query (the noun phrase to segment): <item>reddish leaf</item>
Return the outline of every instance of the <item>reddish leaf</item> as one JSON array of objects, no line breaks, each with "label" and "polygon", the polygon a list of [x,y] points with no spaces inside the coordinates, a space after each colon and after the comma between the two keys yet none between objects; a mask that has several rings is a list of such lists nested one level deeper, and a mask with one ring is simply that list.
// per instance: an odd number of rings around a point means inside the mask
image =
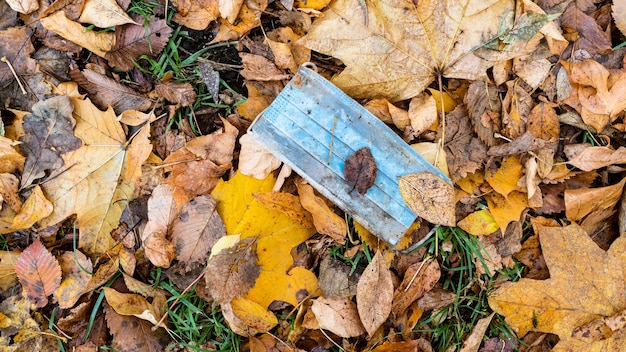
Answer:
[{"label": "reddish leaf", "polygon": [[167,25],[165,20],[158,20],[152,19],[147,26],[143,26],[134,24],[127,24],[117,27],[115,31],[116,35],[115,43],[106,57],[111,65],[124,70],[129,70],[135,67],[133,60],[138,60],[140,56],[144,55],[149,56],[154,56],[160,53],[165,46],[170,36],[172,29]]},{"label": "reddish leaf", "polygon": [[358,191],[362,195],[366,193],[368,189],[373,186],[376,178],[377,168],[374,158],[369,148],[363,147],[347,158],[345,162],[344,171],[344,177],[348,184]]},{"label": "reddish leaf", "polygon": [[48,302],[47,296],[53,293],[60,285],[62,272],[60,266],[57,261],[47,249],[43,245],[39,239],[38,239],[24,250],[17,260],[15,268],[16,273],[20,282],[27,292],[29,300],[34,303],[37,307],[44,307]]}]

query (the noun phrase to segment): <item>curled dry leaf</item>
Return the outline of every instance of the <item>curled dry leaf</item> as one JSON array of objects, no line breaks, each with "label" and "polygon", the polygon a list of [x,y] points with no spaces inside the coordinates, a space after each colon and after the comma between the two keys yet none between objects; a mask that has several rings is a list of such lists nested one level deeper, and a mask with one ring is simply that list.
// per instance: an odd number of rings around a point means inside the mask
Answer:
[{"label": "curled dry leaf", "polygon": [[48,302],[47,296],[53,293],[60,286],[62,273],[59,265],[56,259],[43,245],[39,239],[37,239],[21,253],[15,264],[15,271],[20,282],[28,294],[28,299],[39,308],[46,306]]},{"label": "curled dry leaf", "polygon": [[357,288],[357,306],[360,318],[363,325],[369,336],[373,336],[376,331],[387,319],[391,311],[394,291],[392,276],[381,252],[379,250],[361,276]]},{"label": "curled dry leaf", "polygon": [[420,172],[418,173],[410,174],[399,177],[399,190],[405,202],[417,215],[434,224],[439,224],[447,226],[454,226],[456,222],[454,210],[455,206],[453,187],[441,178],[433,174],[426,172]]},{"label": "curled dry leaf", "polygon": [[260,268],[257,263],[258,257],[256,252],[257,246],[256,238],[245,238],[232,247],[223,250],[209,259],[207,266],[205,277],[207,285],[211,293],[211,295],[218,304],[226,303],[230,301],[235,297],[239,297],[246,293],[252,287],[259,276]]},{"label": "curled dry leaf", "polygon": [[363,195],[374,185],[377,172],[377,167],[373,156],[369,148],[364,147],[351,154],[345,161],[344,170],[344,177],[349,186],[354,190]]},{"label": "curled dry leaf", "polygon": [[239,158],[239,170],[242,174],[250,176],[261,180],[266,178],[267,176],[281,165],[281,160],[276,157],[259,143],[256,140],[250,133],[246,133],[239,140],[241,147]]},{"label": "curled dry leaf", "polygon": [[152,303],[148,302],[146,298],[138,294],[132,293],[121,293],[109,287],[104,287],[103,289],[107,302],[115,311],[117,313],[124,316],[133,316],[148,321],[154,325],[157,325],[167,306],[166,298],[162,295],[154,298]]},{"label": "curled dry leaf", "polygon": [[17,177],[10,173],[0,173],[0,210],[3,206],[3,202],[7,204],[14,212],[19,212],[22,206],[21,200],[18,194],[19,182]]},{"label": "curled dry leaf", "polygon": [[127,110],[133,110],[144,111],[149,109],[152,104],[152,101],[137,91],[120,83],[115,80],[97,72],[89,69],[81,71],[72,71],[69,75],[84,88],[89,91],[94,102],[104,109],[110,106],[119,114]]},{"label": "curled dry leaf", "polygon": [[244,336],[252,336],[261,333],[268,332],[279,323],[275,315],[254,301],[241,297],[235,298],[229,303],[222,304],[221,308],[225,319],[228,323],[230,328],[239,335]]},{"label": "curled dry leaf", "polygon": [[567,218],[571,221],[578,222],[587,216],[594,212],[613,208],[621,198],[626,178],[616,184],[607,187],[593,188],[582,188],[571,190],[565,189],[565,205]]},{"label": "curled dry leaf", "polygon": [[401,316],[410,305],[421,297],[427,292],[431,290],[440,278],[441,274],[439,266],[436,260],[426,260],[412,265],[408,268],[401,284],[394,293],[392,311],[395,317]]},{"label": "curled dry leaf", "polygon": [[170,266],[171,262],[175,257],[175,248],[168,238],[169,226],[175,218],[178,213],[179,206],[174,198],[170,187],[165,184],[161,184],[154,189],[147,203],[148,221],[143,231],[140,236],[143,243],[144,253],[153,265],[166,268]]},{"label": "curled dry leaf", "polygon": [[616,150],[607,147],[599,146],[593,146],[586,144],[571,144],[565,146],[564,151],[568,159],[569,164],[584,171],[590,171],[611,165],[622,164],[626,163],[626,147],[620,147]]},{"label": "curled dry leaf", "polygon": [[[6,57],[9,61],[18,75],[32,74],[35,70],[36,61],[29,57],[34,52],[34,48],[30,40],[33,31],[24,26],[22,27],[13,27],[0,31],[0,57]],[[6,63],[1,63],[0,68],[0,88],[4,88],[10,84],[14,79],[13,73]]]},{"label": "curled dry leaf", "polygon": [[358,315],[356,304],[348,298],[333,298],[321,297],[313,302],[311,309],[315,315],[321,329],[326,329],[341,337],[345,338],[358,336],[366,332]]},{"label": "curled dry leaf", "polygon": [[190,83],[179,83],[170,81],[157,84],[155,89],[158,94],[167,100],[173,103],[178,104],[184,107],[193,105],[196,100],[196,94],[193,87]]}]

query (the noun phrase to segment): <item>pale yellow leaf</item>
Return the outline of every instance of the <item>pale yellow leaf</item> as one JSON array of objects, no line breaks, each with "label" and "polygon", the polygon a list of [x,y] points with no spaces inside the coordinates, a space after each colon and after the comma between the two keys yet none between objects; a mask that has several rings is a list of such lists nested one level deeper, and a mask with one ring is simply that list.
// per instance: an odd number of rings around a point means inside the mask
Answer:
[{"label": "pale yellow leaf", "polygon": [[41,19],[40,22],[45,29],[49,30],[74,43],[88,50],[101,57],[105,57],[106,53],[111,50],[115,40],[115,34],[110,32],[86,31],[84,27],[78,23],[68,19],[63,11],[59,11],[50,16]]},{"label": "pale yellow leaf", "polygon": [[137,24],[118,4],[115,0],[85,0],[83,10],[79,19],[80,22],[92,24],[98,27],[103,28],[117,26],[129,23]]}]

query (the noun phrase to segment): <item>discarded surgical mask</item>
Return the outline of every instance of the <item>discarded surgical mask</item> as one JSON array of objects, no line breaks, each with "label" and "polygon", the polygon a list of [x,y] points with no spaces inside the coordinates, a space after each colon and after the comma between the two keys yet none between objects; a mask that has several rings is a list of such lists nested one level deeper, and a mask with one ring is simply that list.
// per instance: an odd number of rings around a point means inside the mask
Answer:
[{"label": "discarded surgical mask", "polygon": [[[447,177],[424,159],[381,121],[331,83],[315,72],[310,64],[301,66],[296,74],[267,109],[256,118],[249,129],[255,139],[303,177],[317,190],[378,237],[395,246],[417,217],[404,202],[398,188],[398,177],[419,172],[429,172],[451,183]],[[374,184],[361,195],[344,177],[345,160],[359,149],[368,147],[376,163],[377,170]]]}]

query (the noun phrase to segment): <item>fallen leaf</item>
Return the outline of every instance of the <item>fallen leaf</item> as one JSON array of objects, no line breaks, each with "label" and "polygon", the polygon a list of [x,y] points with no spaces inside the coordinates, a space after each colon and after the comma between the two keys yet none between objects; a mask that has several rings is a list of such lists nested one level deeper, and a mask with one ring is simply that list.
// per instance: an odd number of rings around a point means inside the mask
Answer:
[{"label": "fallen leaf", "polygon": [[312,214],[315,228],[319,233],[330,236],[336,241],[343,243],[348,230],[345,220],[333,212],[328,206],[323,199],[315,194],[313,188],[307,184],[298,184],[298,193],[300,197],[300,201],[304,209],[305,209]]},{"label": "fallen leaf", "polygon": [[[44,195],[40,187],[41,186],[35,186],[17,214],[11,218],[0,218],[0,233],[8,233],[20,230],[31,228],[34,224],[50,215],[53,210],[53,205]],[[1,225],[2,221],[11,225],[5,226]]]},{"label": "fallen leaf", "polygon": [[253,29],[257,27],[261,24],[260,20],[260,16],[267,6],[267,2],[265,0],[260,7],[254,8],[249,7],[247,3],[243,4],[239,12],[238,20],[236,26],[227,21],[221,21],[218,32],[209,44],[233,40],[238,40],[248,34]]},{"label": "fallen leaf", "polygon": [[155,88],[156,92],[162,97],[167,100],[173,103],[178,104],[183,107],[187,106],[191,106],[195,103],[196,99],[196,94],[193,86],[189,83],[179,83],[169,81],[171,82],[163,82],[158,84]]},{"label": "fallen leaf", "polygon": [[117,313],[111,308],[106,308],[105,311],[106,322],[112,336],[113,347],[119,350],[126,351],[137,351],[156,352],[163,351],[169,340],[163,332],[158,330],[153,331],[152,326],[149,322],[133,316],[124,316]]},{"label": "fallen leaf", "polygon": [[46,17],[56,12],[60,11],[64,11],[67,17],[72,20],[76,20],[80,17],[80,13],[81,13],[84,6],[85,0],[56,0],[42,12],[40,13],[39,17],[42,18]]},{"label": "fallen leaf", "polygon": [[470,214],[462,220],[458,222],[457,226],[464,230],[466,232],[478,236],[487,235],[491,234],[499,229],[499,226],[492,215],[488,210],[479,210]]},{"label": "fallen leaf", "polygon": [[172,241],[176,249],[176,258],[180,261],[186,264],[188,270],[191,266],[192,262],[203,262],[209,252],[218,239],[226,234],[223,222],[216,210],[216,202],[211,195],[203,195],[195,198],[184,204],[180,210],[179,214],[171,224]]},{"label": "fallen leaf", "polygon": [[565,190],[565,201],[566,215],[569,220],[574,222],[578,222],[590,214],[596,211],[613,208],[621,198],[626,178],[614,185],[597,188],[581,188],[572,190],[568,189]]},{"label": "fallen leaf", "polygon": [[315,315],[321,329],[328,330],[341,337],[345,338],[358,336],[366,332],[359,318],[356,305],[348,298],[333,298],[321,297],[313,301],[311,309]]},{"label": "fallen leaf", "polygon": [[75,252],[67,251],[57,257],[62,271],[62,280],[59,287],[54,291],[54,295],[58,302],[60,308],[67,309],[73,307],[85,291],[88,283],[92,276],[91,272],[93,269],[92,261],[81,252],[77,250]]},{"label": "fallen leaf", "polygon": [[584,171],[590,171],[611,165],[622,164],[626,163],[626,147],[620,147],[616,150],[612,149],[609,147],[597,146],[593,146],[586,144],[569,144],[564,147],[564,151],[568,159],[569,164]]},{"label": "fallen leaf", "polygon": [[437,103],[433,96],[425,93],[421,93],[410,100],[408,115],[411,127],[413,131],[413,135],[417,136],[421,134],[433,125],[437,121],[438,113]]},{"label": "fallen leaf", "polygon": [[39,308],[46,306],[48,302],[47,296],[53,293],[60,285],[62,273],[59,264],[55,258],[43,245],[38,238],[22,252],[18,258],[15,265],[15,271],[20,282],[28,294],[28,299]]},{"label": "fallen leaf", "polygon": [[572,337],[590,339],[594,341],[600,341],[608,338],[615,332],[625,327],[626,323],[626,311],[621,311],[609,317],[604,317],[597,319],[575,329],[572,334]]},{"label": "fallen leaf", "polygon": [[410,145],[423,159],[434,166],[445,175],[449,177],[449,171],[447,163],[447,154],[444,147],[442,143],[434,142],[421,142],[419,143],[415,143]]},{"label": "fallen leaf", "polygon": [[319,269],[318,284],[322,292],[324,297],[343,298],[351,297],[357,295],[357,291],[358,283],[360,279],[360,275],[358,270],[351,274],[351,267],[343,261],[334,258],[329,255],[322,258]]},{"label": "fallen leaf", "polygon": [[626,263],[626,238],[619,237],[606,252],[599,248],[581,228],[575,225],[564,227],[539,227],[538,232],[544,256],[550,272],[550,278],[546,280],[535,280],[523,278],[514,283],[503,286],[489,296],[489,306],[497,313],[505,316],[507,322],[522,338],[530,331],[558,334],[560,340],[552,351],[622,351],[625,329],[619,330],[606,339],[595,341],[591,338],[572,336],[574,330],[597,319],[611,316],[623,310],[626,305],[623,282],[624,263]]},{"label": "fallen leaf", "polygon": [[17,171],[22,171],[24,166],[25,158],[14,148],[18,143],[10,139],[0,135],[0,174],[6,174],[13,173]]},{"label": "fallen leaf", "polygon": [[[230,306],[234,316],[244,328],[244,333],[236,332],[243,336],[251,336],[260,333],[268,332],[278,324],[278,320],[274,314],[255,302],[245,298],[236,298],[231,301]],[[227,314],[225,314],[226,319]]]},{"label": "fallen leaf", "polygon": [[203,30],[207,28],[211,22],[219,17],[218,0],[201,0],[197,1],[177,0],[173,0],[172,4],[177,10],[172,19],[172,21],[195,30]]},{"label": "fallen leaf", "polygon": [[2,207],[2,202],[6,203],[14,212],[19,212],[22,206],[21,200],[18,194],[19,182],[17,177],[10,173],[0,173],[0,210]]},{"label": "fallen leaf", "polygon": [[446,151],[446,157],[448,166],[452,181],[455,182],[471,173],[475,172],[484,165],[487,159],[487,147],[479,138],[473,135],[471,123],[466,108],[462,105],[456,107],[453,111],[446,116],[445,139],[444,147]]},{"label": "fallen leaf", "polygon": [[441,274],[439,266],[436,260],[426,260],[421,262],[415,263],[410,266],[405,273],[402,283],[394,292],[392,310],[394,318],[402,315],[411,304],[423,296],[427,292],[431,290],[440,278]]},{"label": "fallen leaf", "polygon": [[176,257],[175,246],[168,240],[169,229],[171,224],[177,215],[180,207],[173,195],[171,188],[165,184],[161,184],[155,188],[147,202],[148,221],[140,235],[145,255],[153,265],[166,268],[170,266],[171,262]]},{"label": "fallen leaf", "polygon": [[554,108],[545,103],[541,102],[532,109],[528,117],[527,128],[530,133],[534,136],[549,141],[554,142],[558,140],[560,133],[559,119],[555,112]]},{"label": "fallen leaf", "polygon": [[39,9],[39,2],[34,0],[7,0],[8,5],[15,11],[20,13],[23,14],[29,14]]},{"label": "fallen leaf", "polygon": [[464,102],[467,106],[467,110],[474,130],[482,142],[491,147],[496,144],[496,139],[494,135],[497,132],[501,132],[501,122],[502,104],[498,92],[498,88],[492,84],[487,84],[481,81],[476,81],[471,83],[464,98]]},{"label": "fallen leaf", "polygon": [[576,33],[575,40],[572,40],[578,49],[587,53],[587,55],[593,56],[597,54],[607,54],[612,48],[610,36],[603,30],[594,17],[589,15],[584,12],[575,4],[570,4],[563,13],[561,17],[561,25],[566,32],[572,31]]},{"label": "fallen leaf", "polygon": [[378,251],[361,276],[357,288],[357,309],[362,323],[369,336],[373,336],[376,331],[387,319],[391,312],[394,293],[394,289],[392,276],[381,252]]},{"label": "fallen leaf", "polygon": [[80,17],[79,22],[92,24],[98,27],[103,28],[118,26],[129,23],[137,24],[133,20],[118,4],[115,0],[85,0],[84,6]]},{"label": "fallen leaf", "polygon": [[454,191],[452,186],[441,178],[428,172],[420,172],[399,177],[399,189],[403,199],[410,209],[425,220],[435,224],[439,224],[447,226],[453,226],[456,224],[454,210]]},{"label": "fallen leaf", "polygon": [[[30,39],[33,31],[24,26],[17,26],[8,28],[0,31],[0,57],[6,57],[9,63],[11,64],[17,75],[32,74],[35,70],[36,61],[29,57],[35,51]],[[12,72],[7,63],[2,62],[0,65],[0,88],[4,88],[14,81],[14,77]]]},{"label": "fallen leaf", "polygon": [[210,258],[207,265],[205,277],[207,285],[216,303],[220,304],[229,302],[234,298],[240,297],[249,291],[259,276],[260,272],[260,268],[258,264],[257,243],[254,238],[247,238],[242,240],[234,246],[223,250]]},{"label": "fallen leaf", "polygon": [[377,169],[376,163],[369,148],[363,147],[346,158],[343,171],[344,173],[344,178],[348,184],[354,190],[363,195],[374,185],[376,179]]},{"label": "fallen leaf", "polygon": [[611,7],[613,17],[615,24],[622,34],[626,36],[626,5],[624,2],[617,0],[613,0],[613,3]]},{"label": "fallen leaf", "polygon": [[300,266],[293,267],[293,260],[291,256],[291,249],[304,241],[314,234],[316,230],[308,229],[293,221],[285,214],[279,211],[266,208],[260,201],[254,198],[254,194],[271,192],[275,181],[271,175],[262,181],[238,173],[227,182],[220,182],[212,193],[218,204],[217,209],[224,222],[227,234],[241,234],[241,238],[257,238],[258,265],[262,268],[255,284],[244,297],[257,303],[266,308],[274,301],[283,301],[296,306],[303,299],[309,295],[314,296],[319,295],[316,275]]},{"label": "fallen leaf", "polygon": [[21,143],[20,147],[26,157],[26,161],[21,182],[22,189],[37,180],[45,176],[49,172],[60,169],[64,166],[61,154],[70,152],[79,148],[82,144],[81,140],[74,136],[73,130],[76,122],[72,116],[73,107],[68,96],[57,96],[35,104],[32,109],[32,113],[24,117],[23,124],[25,135],[20,138]]},{"label": "fallen leaf", "polygon": [[307,211],[303,207],[298,196],[292,194],[280,192],[268,192],[254,195],[256,199],[260,201],[267,208],[279,211],[287,215],[291,219],[308,229],[314,228],[314,223],[312,215]]},{"label": "fallen leaf", "polygon": [[386,341],[372,350],[372,352],[387,352],[408,351],[428,351],[428,349],[422,349],[421,347],[425,341],[422,339],[417,340],[413,340],[409,341],[397,342]]},{"label": "fallen leaf", "polygon": [[474,326],[470,335],[466,338],[460,351],[461,352],[477,352],[483,340],[483,337],[488,328],[495,313],[491,313],[490,315],[484,318],[478,320]]},{"label": "fallen leaf", "polygon": [[6,290],[18,283],[17,282],[17,275],[15,271],[15,265],[20,253],[16,251],[0,251],[0,289]]},{"label": "fallen leaf", "polygon": [[517,184],[523,173],[522,165],[518,156],[513,155],[505,158],[498,169],[494,173],[490,170],[486,170],[485,179],[494,190],[506,198],[512,191],[521,191],[521,188]]},{"label": "fallen leaf", "polygon": [[115,41],[115,34],[111,32],[86,31],[82,25],[67,18],[64,11],[60,11],[39,20],[44,28],[90,51],[99,56],[104,58],[111,49]]},{"label": "fallen leaf", "polygon": [[10,326],[0,329],[5,337],[0,342],[0,348],[6,351],[29,351],[42,350],[42,332],[40,326],[31,316],[30,308],[32,304],[26,296],[20,293],[17,293],[3,300],[0,304],[0,314],[9,319],[6,323]]},{"label": "fallen leaf", "polygon": [[234,23],[238,16],[242,6],[245,0],[218,0],[218,6],[221,17],[227,20],[232,24]]},{"label": "fallen leaf", "polygon": [[107,303],[114,309],[117,314],[124,316],[133,316],[147,321],[156,326],[166,308],[166,301],[164,296],[159,297],[162,299],[155,298],[152,303],[148,302],[143,296],[133,293],[121,293],[109,287],[104,287],[103,289]]},{"label": "fallen leaf", "polygon": [[169,155],[162,163],[168,166],[163,170],[170,173],[164,181],[174,190],[174,194],[184,198],[190,199],[197,195],[206,194],[212,191],[217,184],[220,178],[232,165],[233,153],[238,130],[223,118],[224,128],[209,135],[197,137],[191,140],[182,148]]},{"label": "fallen leaf", "polygon": [[262,56],[244,52],[240,52],[239,55],[241,57],[243,68],[240,72],[241,75],[248,80],[267,81],[288,79],[289,75],[286,74],[276,66],[273,62]]},{"label": "fallen leaf", "polygon": [[72,98],[74,108],[73,115],[76,121],[75,135],[83,140],[83,146],[72,152],[63,155],[65,165],[72,165],[68,169],[59,171],[42,186],[48,199],[53,203],[54,209],[51,215],[38,223],[43,227],[50,226],[59,222],[73,214],[77,214],[78,228],[80,232],[79,247],[84,249],[88,256],[97,256],[115,245],[110,233],[117,225],[123,210],[132,198],[135,185],[141,175],[141,166],[153,149],[148,139],[150,126],[143,126],[132,139],[128,140],[112,109],[103,112],[99,110],[88,100]]},{"label": "fallen leaf", "polygon": [[416,5],[406,1],[368,1],[367,21],[363,16],[359,0],[334,2],[321,19],[315,23],[301,42],[309,48],[335,57],[343,61],[348,67],[332,81],[349,95],[358,98],[387,98],[392,101],[404,100],[420,94],[434,79],[439,71],[444,77],[477,80],[485,77],[485,71],[494,63],[475,55],[478,48],[505,41],[509,44],[516,44],[514,49],[497,51],[499,60],[505,60],[532,50],[532,45],[524,46],[541,27],[524,31],[528,38],[515,37],[515,29],[512,15],[514,2],[506,0],[474,1],[464,1],[461,7],[456,1],[421,1]]},{"label": "fallen leaf", "polygon": [[275,170],[282,164],[281,160],[276,157],[259,143],[250,133],[245,133],[239,140],[241,147],[239,158],[239,170],[242,174],[256,178],[261,180],[266,178],[269,174]]},{"label": "fallen leaf", "polygon": [[515,191],[509,194],[506,198],[497,193],[485,195],[489,209],[489,211],[500,229],[504,232],[511,221],[520,221],[522,213],[528,206],[528,199],[526,194]]},{"label": "fallen leaf", "polygon": [[172,32],[172,28],[167,25],[166,21],[152,18],[144,26],[140,25],[132,24],[117,26],[115,32],[115,41],[109,52],[105,56],[110,65],[114,66],[123,70],[129,70],[135,67],[135,63],[143,55],[150,57],[160,54],[165,46]]}]

